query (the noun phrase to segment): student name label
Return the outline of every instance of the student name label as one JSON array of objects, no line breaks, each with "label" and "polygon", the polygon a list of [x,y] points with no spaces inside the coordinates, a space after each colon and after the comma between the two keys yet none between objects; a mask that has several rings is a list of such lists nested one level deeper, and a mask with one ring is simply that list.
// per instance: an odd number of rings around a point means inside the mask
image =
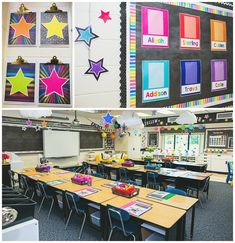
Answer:
[{"label": "student name label", "polygon": [[161,47],[159,46],[164,47],[168,47],[168,37],[166,36],[159,36],[147,35],[143,35],[143,45],[150,46]]},{"label": "student name label", "polygon": [[201,84],[193,84],[189,85],[185,85],[181,86],[181,94],[184,95],[199,93],[201,92]]},{"label": "student name label", "polygon": [[169,97],[169,88],[159,88],[161,89],[145,90],[144,89],[143,96],[144,96],[143,99],[145,101],[157,100],[166,99]]},{"label": "student name label", "polygon": [[181,48],[199,49],[200,47],[200,40],[198,39],[191,39],[181,38],[180,40],[180,44]]},{"label": "student name label", "polygon": [[226,42],[224,42],[212,41],[211,44],[212,50],[226,50]]},{"label": "student name label", "polygon": [[222,80],[224,81],[218,81],[212,82],[212,91],[217,91],[222,90],[227,88],[227,80]]}]

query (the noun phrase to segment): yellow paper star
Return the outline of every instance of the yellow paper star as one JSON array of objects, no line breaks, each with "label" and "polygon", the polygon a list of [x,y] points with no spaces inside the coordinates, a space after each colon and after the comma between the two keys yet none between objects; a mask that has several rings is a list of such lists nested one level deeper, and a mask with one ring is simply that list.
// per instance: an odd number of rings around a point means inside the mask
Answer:
[{"label": "yellow paper star", "polygon": [[42,127],[46,127],[47,123],[45,120],[41,122]]},{"label": "yellow paper star", "polygon": [[42,24],[47,30],[47,38],[49,38],[53,36],[57,36],[63,39],[64,37],[63,38],[63,34],[62,30],[69,24],[65,23],[59,22],[56,16],[54,15],[52,19],[49,23],[42,23]]}]

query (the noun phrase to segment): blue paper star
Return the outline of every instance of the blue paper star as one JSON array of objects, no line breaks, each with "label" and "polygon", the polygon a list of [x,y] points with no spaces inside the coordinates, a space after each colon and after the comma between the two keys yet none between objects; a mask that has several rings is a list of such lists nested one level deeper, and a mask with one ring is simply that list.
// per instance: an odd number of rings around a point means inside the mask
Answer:
[{"label": "blue paper star", "polygon": [[109,111],[107,114],[106,112],[106,115],[102,118],[104,119],[106,124],[109,123],[107,124],[112,124],[112,121],[114,117],[110,115]]},{"label": "blue paper star", "polygon": [[93,33],[92,30],[91,26],[89,26],[84,29],[77,27],[76,26],[77,33],[78,31],[78,36],[76,40],[75,41],[75,42],[82,41],[83,41],[90,47],[92,39],[98,38],[99,36]]}]

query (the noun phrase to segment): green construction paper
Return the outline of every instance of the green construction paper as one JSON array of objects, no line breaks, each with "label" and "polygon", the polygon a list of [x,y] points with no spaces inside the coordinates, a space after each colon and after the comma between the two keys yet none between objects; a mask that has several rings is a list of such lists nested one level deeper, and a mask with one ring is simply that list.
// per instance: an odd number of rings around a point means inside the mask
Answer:
[{"label": "green construction paper", "polygon": [[171,193],[162,198],[165,200],[167,200],[176,195]]},{"label": "green construction paper", "polygon": [[27,96],[28,96],[28,90],[27,86],[34,80],[33,78],[25,77],[23,72],[21,68],[20,68],[17,73],[16,76],[12,77],[7,77],[7,79],[11,84],[11,90],[10,95],[12,95],[18,92],[19,92]]}]

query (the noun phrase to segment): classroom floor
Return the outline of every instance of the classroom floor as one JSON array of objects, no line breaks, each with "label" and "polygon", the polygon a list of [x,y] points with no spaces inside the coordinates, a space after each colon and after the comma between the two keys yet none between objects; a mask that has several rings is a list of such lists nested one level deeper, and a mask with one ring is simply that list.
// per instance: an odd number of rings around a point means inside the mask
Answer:
[{"label": "classroom floor", "polygon": [[[193,240],[198,241],[233,241],[233,188],[229,185],[225,183],[211,181],[210,186],[209,198],[202,209],[199,204],[196,209],[195,220],[194,236]],[[39,220],[40,236],[40,241],[74,241],[78,240],[78,235],[81,224],[81,217],[73,216],[67,230],[64,229],[63,213],[61,209],[55,207],[53,210],[49,220],[46,219],[49,208],[49,204],[45,204],[41,211],[39,216],[37,212],[35,217]],[[97,241],[101,240],[101,235],[99,231],[86,224],[84,231],[82,240],[93,241]],[[190,231],[191,213],[189,210],[186,221],[186,232],[188,237]],[[118,231],[113,236],[112,240],[129,240],[122,236]]]}]

